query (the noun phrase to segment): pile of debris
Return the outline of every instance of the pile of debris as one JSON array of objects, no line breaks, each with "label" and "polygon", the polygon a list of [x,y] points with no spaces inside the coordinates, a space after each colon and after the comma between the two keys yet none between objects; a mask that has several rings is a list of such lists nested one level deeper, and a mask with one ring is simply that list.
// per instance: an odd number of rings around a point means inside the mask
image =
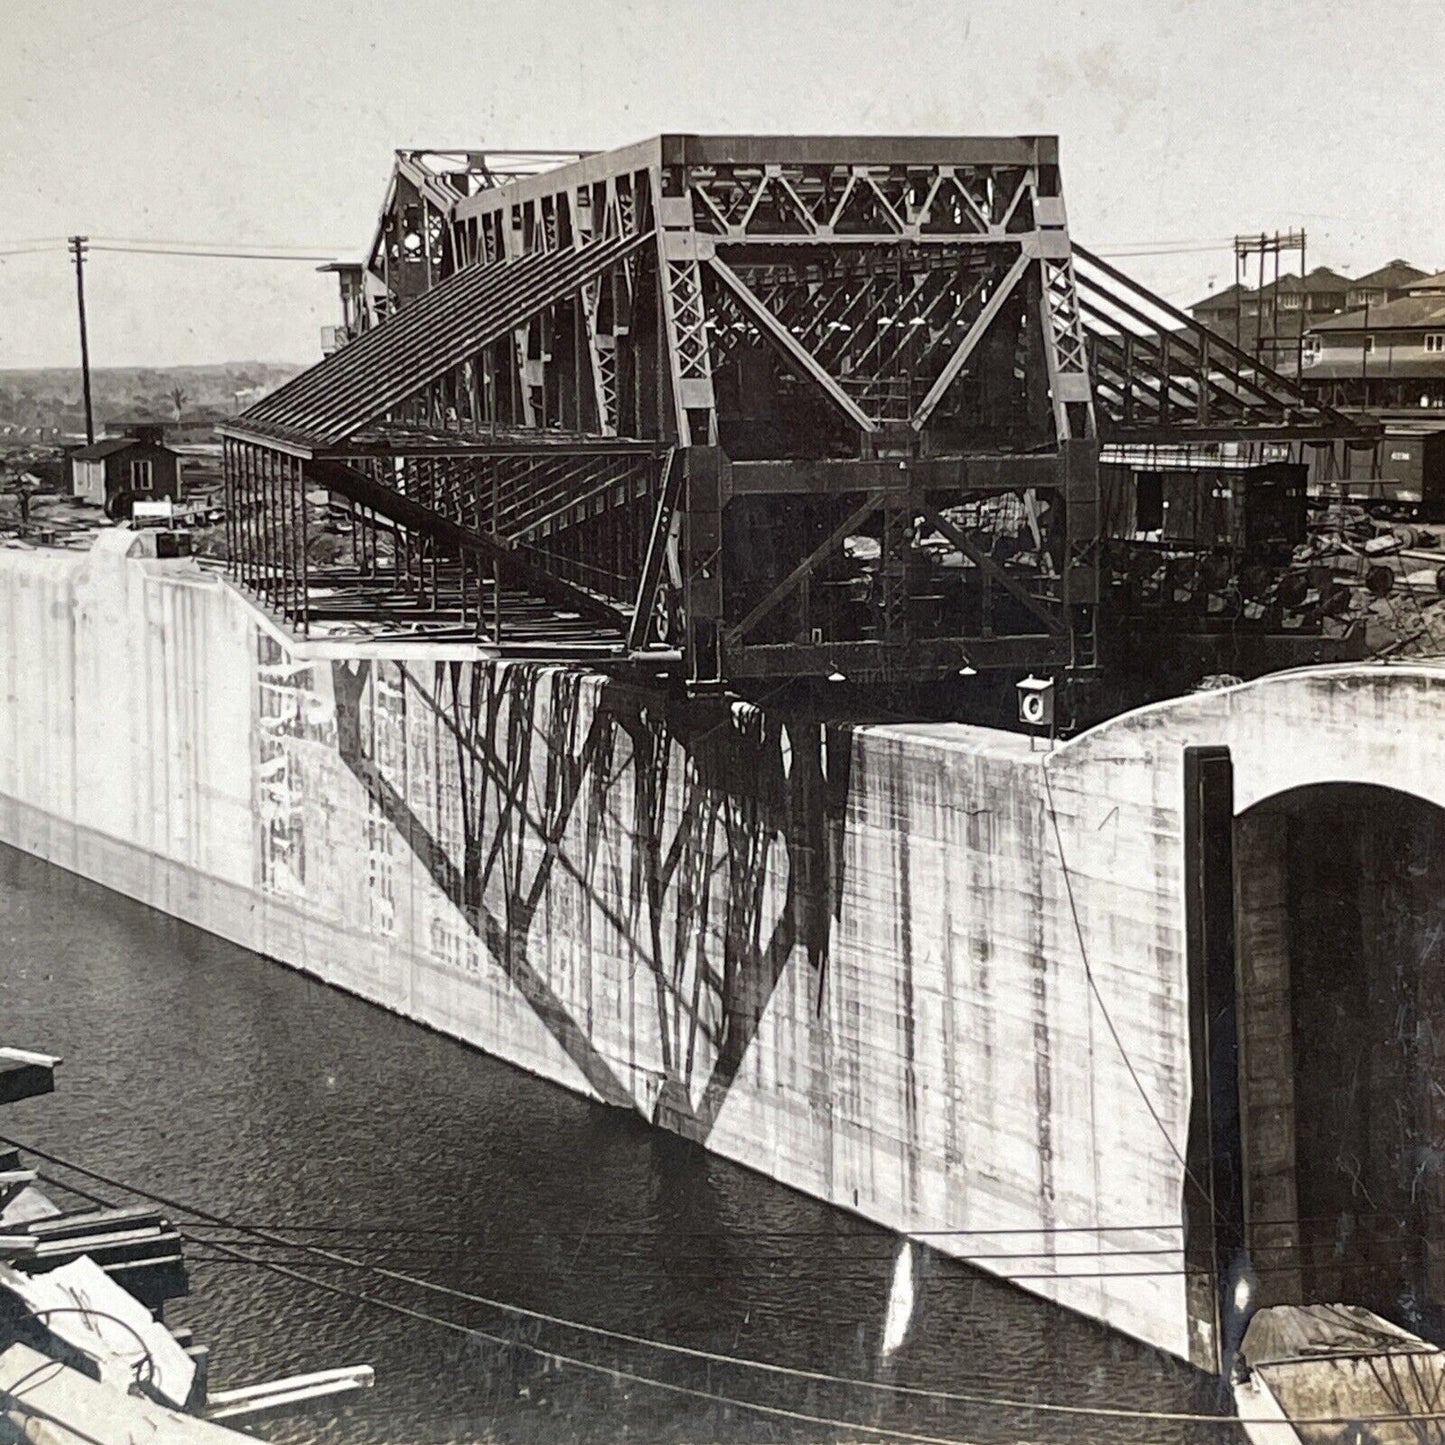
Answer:
[{"label": "pile of debris", "polygon": [[[209,1389],[207,1350],[188,1331],[164,1325],[165,1302],[189,1292],[180,1232],[167,1218],[147,1208],[114,1208],[98,1205],[63,1210],[39,1187],[37,1174],[13,1152],[0,1153],[0,1439],[18,1438],[50,1445],[116,1445],[141,1439],[185,1445],[220,1445],[252,1439],[218,1423],[372,1384],[371,1367],[355,1367],[225,1391]],[[0,1105],[52,1092],[58,1058],[0,1047]]]},{"label": "pile of debris", "polygon": [[1307,585],[1314,576],[1328,574],[1336,617],[1363,628],[1366,657],[1432,657],[1445,655],[1445,530],[1410,524],[1381,522],[1359,507],[1332,505],[1312,518],[1308,541],[1295,555],[1297,574]]}]

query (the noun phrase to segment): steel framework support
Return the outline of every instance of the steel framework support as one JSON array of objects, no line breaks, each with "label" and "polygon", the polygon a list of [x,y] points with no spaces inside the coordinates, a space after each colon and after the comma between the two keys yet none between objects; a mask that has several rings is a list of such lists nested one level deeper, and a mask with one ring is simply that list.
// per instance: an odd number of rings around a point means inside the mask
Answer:
[{"label": "steel framework support", "polygon": [[1091,666],[1101,565],[1100,445],[1127,439],[1345,436],[1351,427],[1071,242],[1053,138],[661,137],[615,152],[501,159],[483,152],[401,152],[368,267],[383,297],[372,329],[227,427],[233,568],[237,578],[295,617],[309,618],[305,477],[366,523],[350,550],[370,576],[386,552],[394,575],[436,599],[450,567],[464,614],[479,619],[481,590],[490,587],[494,638],[503,593],[580,617],[622,655],[653,663],[676,655],[694,688],[725,687],[734,679],[853,673],[885,679],[924,679],[947,658],[975,667]]}]

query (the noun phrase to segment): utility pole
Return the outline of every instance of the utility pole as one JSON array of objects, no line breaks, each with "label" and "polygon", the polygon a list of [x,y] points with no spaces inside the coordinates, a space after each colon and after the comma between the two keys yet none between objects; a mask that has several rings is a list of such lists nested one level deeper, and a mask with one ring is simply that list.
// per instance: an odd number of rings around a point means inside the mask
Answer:
[{"label": "utility pole", "polygon": [[[1236,284],[1242,286],[1248,276],[1249,262],[1252,257],[1258,257],[1259,288],[1255,298],[1256,321],[1254,343],[1250,349],[1258,362],[1277,369],[1280,338],[1279,323],[1280,255],[1285,251],[1298,251],[1300,257],[1301,279],[1300,329],[1304,323],[1304,296],[1305,232],[1291,230],[1282,235],[1277,230],[1272,236],[1262,232],[1256,236],[1235,235],[1234,242],[1236,265]],[[1267,283],[1266,266],[1268,257],[1273,257],[1274,274],[1272,287]],[[1264,333],[1266,295],[1269,299],[1269,334]],[[1237,317],[1243,317],[1242,297],[1236,292]],[[1237,344],[1244,350],[1243,341],[1237,335]],[[1270,359],[1264,361],[1267,348]]]},{"label": "utility pole", "polygon": [[77,235],[69,238],[69,247],[75,266],[80,339],[83,389],[86,423],[87,444],[94,444],[95,438],[84,287],[83,270],[88,238]]}]

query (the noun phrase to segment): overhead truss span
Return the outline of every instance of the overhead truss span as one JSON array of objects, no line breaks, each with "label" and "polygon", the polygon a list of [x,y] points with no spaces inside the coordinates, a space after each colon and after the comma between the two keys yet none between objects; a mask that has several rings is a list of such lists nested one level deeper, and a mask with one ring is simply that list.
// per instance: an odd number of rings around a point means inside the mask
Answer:
[{"label": "overhead truss span", "polygon": [[504,157],[482,152],[401,152],[370,254],[349,276],[347,343],[225,427],[234,576],[302,630],[369,619],[485,641],[500,652],[574,654],[679,670],[694,690],[807,676],[914,683],[964,668],[1089,668],[1095,665],[1101,591],[1100,453],[1105,444],[1349,439],[1358,430],[1070,241],[1055,138],[666,136],[613,152]]}]

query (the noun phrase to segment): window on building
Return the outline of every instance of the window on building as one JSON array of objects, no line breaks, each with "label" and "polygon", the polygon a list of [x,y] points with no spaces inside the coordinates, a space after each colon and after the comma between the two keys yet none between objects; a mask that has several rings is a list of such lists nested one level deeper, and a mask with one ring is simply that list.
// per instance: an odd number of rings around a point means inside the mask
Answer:
[{"label": "window on building", "polygon": [[1424,348],[1426,352],[1436,353],[1445,352],[1445,333],[1427,333],[1424,339]]},{"label": "window on building", "polygon": [[1321,339],[1316,336],[1306,336],[1302,342],[1302,355],[1304,362],[1308,364],[1318,361],[1321,353]]},{"label": "window on building", "polygon": [[153,463],[149,460],[137,460],[130,463],[130,484],[132,492],[151,492],[153,484]]},{"label": "window on building", "polygon": [[1375,350],[1375,338],[1372,334],[1364,337],[1362,347],[1363,351],[1367,355],[1373,354]]}]

